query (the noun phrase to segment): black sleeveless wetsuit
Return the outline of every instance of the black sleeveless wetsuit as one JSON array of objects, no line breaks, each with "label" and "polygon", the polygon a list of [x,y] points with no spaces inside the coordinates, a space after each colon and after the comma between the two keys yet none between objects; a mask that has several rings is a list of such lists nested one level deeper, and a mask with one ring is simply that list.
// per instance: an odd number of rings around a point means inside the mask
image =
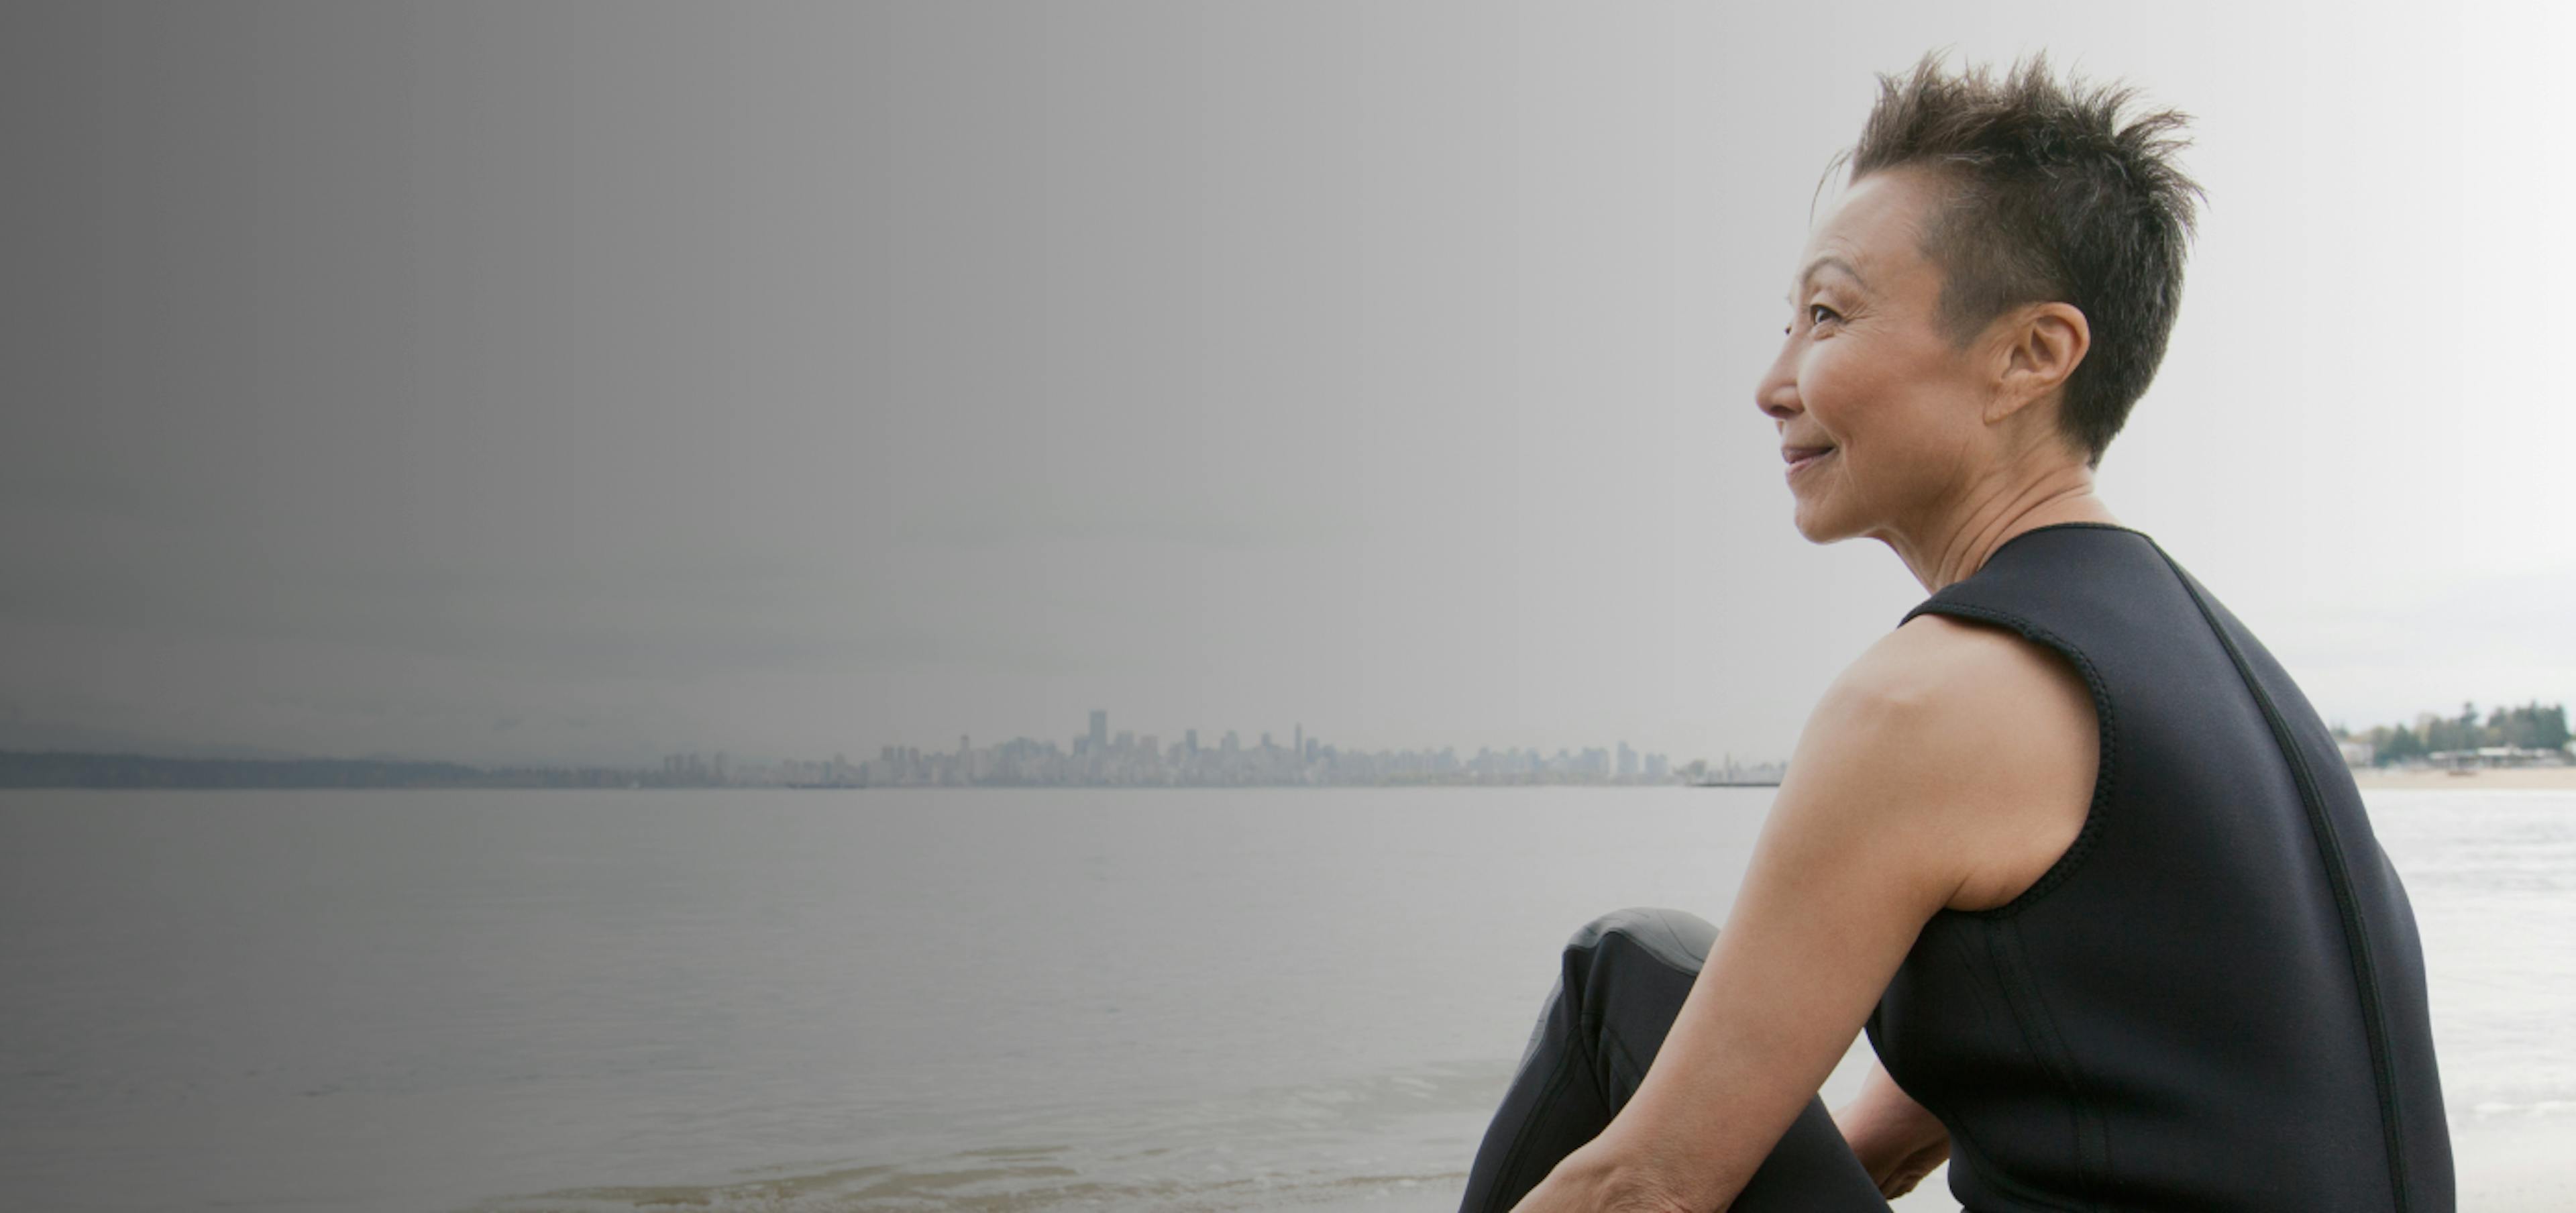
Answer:
[{"label": "black sleeveless wetsuit", "polygon": [[[1889,1075],[1950,1130],[1950,1187],[1968,1212],[2456,1213],[2450,1144],[2429,1025],[2423,963],[2410,903],[2378,845],[2338,746],[2291,679],[2246,629],[2143,532],[2077,521],[2033,528],[2007,539],[1974,574],[1933,594],[1898,622],[1929,612],[2011,629],[2066,656],[2092,690],[2102,738],[2095,794],[2078,840],[2025,894],[1992,911],[1941,911],[1927,922],[1865,1027]],[[1702,967],[1717,929],[1688,911],[1637,907],[1600,915],[1567,941],[1559,977],[1468,1175],[1463,1213],[1504,1213],[1562,1157],[1598,1135],[1636,1090]],[[1732,1205],[1735,1213],[1884,1213],[1887,1207],[1819,1098],[1812,1098]]]},{"label": "black sleeveless wetsuit", "polygon": [[1866,1027],[1889,1075],[1950,1128],[1952,1189],[1973,1211],[2087,1209],[2288,1210],[2453,1213],[2452,1158],[2429,1024],[2423,961],[2409,899],[2381,851],[2337,744],[2295,684],[2246,628],[2144,533],[2107,524],[2063,522],[2012,536],[1972,575],[1933,594],[1899,622],[1927,612],[2006,627],[2066,655],[2091,688],[2102,732],[2099,775],[2088,818],[2072,848],[2020,898],[1987,912],[1942,911],[1928,922]]}]

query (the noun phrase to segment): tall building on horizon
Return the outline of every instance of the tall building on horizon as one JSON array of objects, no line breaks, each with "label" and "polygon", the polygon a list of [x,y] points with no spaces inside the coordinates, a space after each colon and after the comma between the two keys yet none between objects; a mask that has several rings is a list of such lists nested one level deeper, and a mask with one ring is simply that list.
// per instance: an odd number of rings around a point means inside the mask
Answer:
[{"label": "tall building on horizon", "polygon": [[1105,709],[1092,709],[1089,715],[1089,747],[1094,752],[1105,751],[1108,742],[1107,723],[1107,715]]}]

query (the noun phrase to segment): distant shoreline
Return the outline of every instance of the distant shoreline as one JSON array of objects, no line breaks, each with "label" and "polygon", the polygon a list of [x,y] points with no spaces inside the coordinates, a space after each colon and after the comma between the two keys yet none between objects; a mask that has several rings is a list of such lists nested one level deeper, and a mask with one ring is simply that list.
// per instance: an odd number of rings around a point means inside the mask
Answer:
[{"label": "distant shoreline", "polygon": [[[670,779],[661,771],[608,768],[481,768],[446,762],[308,759],[177,759],[130,755],[0,751],[0,789],[154,789],[177,790],[573,788],[592,789],[691,789],[711,787],[836,790],[893,790],[990,788],[1128,790],[1206,788],[1279,789],[1440,787],[1445,788],[1560,787],[1777,788],[1780,777],[1740,776],[1736,779],[1632,781],[1557,777],[1524,779],[1406,776],[1374,782],[1282,783],[1077,784],[1073,783],[897,784],[886,785],[749,782],[714,784]],[[2439,768],[2357,768],[2349,773],[2363,789],[2456,790],[2513,789],[2576,791],[2576,765],[2561,766],[2468,768],[2458,773]]]},{"label": "distant shoreline", "polygon": [[2576,764],[2572,766],[2468,768],[2463,775],[2440,769],[2408,769],[2360,768],[2352,772],[2358,787],[2427,790],[2529,789],[2576,790]]},{"label": "distant shoreline", "polygon": [[1092,790],[1243,789],[1314,790],[1337,788],[1687,787],[1680,773],[1648,779],[1569,772],[1503,773],[1388,773],[1374,780],[1334,779],[1311,782],[1255,779],[1160,782],[991,780],[979,782],[820,783],[772,778],[706,779],[694,773],[676,776],[666,769],[517,767],[486,768],[451,762],[371,759],[284,759],[172,758],[142,755],[0,750],[0,789],[51,790],[449,790],[537,789],[624,790]]}]

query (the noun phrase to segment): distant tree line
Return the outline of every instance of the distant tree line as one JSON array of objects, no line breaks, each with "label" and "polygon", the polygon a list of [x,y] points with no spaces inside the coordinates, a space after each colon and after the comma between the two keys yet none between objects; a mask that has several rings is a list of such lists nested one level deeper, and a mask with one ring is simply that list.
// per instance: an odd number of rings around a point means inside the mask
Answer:
[{"label": "distant tree line", "polygon": [[2432,753],[2502,746],[2560,750],[2571,740],[2564,704],[2543,706],[2536,701],[2523,706],[2494,708],[2482,722],[2473,703],[2464,702],[2459,716],[2448,719],[2426,712],[2413,728],[2403,724],[2376,726],[2363,733],[2337,732],[2339,737],[2370,742],[2374,747],[2373,764],[2381,766],[2422,758]]}]

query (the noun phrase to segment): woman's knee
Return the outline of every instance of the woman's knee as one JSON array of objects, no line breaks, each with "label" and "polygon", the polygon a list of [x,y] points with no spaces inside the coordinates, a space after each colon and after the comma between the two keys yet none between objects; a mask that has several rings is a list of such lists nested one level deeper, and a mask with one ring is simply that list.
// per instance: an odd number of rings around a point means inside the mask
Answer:
[{"label": "woman's knee", "polygon": [[1623,945],[1638,948],[1674,966],[1695,968],[1704,962],[1718,929],[1702,917],[1681,910],[1661,907],[1633,907],[1614,910],[1598,916],[1579,927],[1567,941],[1567,953],[1595,953],[1607,947]]}]

